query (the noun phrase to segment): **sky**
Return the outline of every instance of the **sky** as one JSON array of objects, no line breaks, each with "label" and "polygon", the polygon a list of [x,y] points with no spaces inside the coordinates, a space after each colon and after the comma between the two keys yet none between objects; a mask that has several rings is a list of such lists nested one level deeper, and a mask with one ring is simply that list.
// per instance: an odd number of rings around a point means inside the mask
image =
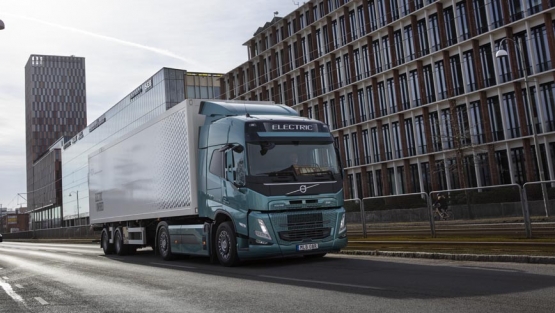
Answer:
[{"label": "sky", "polygon": [[84,57],[86,66],[87,110],[87,124],[89,124],[163,67],[175,68],[201,72],[226,73],[248,60],[248,50],[244,43],[252,38],[255,31],[273,18],[276,11],[282,18],[297,8],[299,1],[279,0],[148,0],[0,0],[0,19],[5,23],[5,29],[0,31],[0,207],[16,208],[26,206],[25,131],[25,87],[24,68],[30,54],[55,55]]}]

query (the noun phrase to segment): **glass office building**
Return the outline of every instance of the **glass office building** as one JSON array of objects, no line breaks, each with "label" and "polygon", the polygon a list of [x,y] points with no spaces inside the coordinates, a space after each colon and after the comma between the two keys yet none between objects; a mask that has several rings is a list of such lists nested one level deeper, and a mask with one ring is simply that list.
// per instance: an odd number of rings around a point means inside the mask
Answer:
[{"label": "glass office building", "polygon": [[64,226],[81,225],[87,225],[89,212],[88,177],[88,157],[90,153],[96,151],[102,147],[159,115],[187,98],[216,98],[220,95],[219,80],[222,74],[200,73],[194,73],[177,69],[163,68],[139,86],[74,137],[65,143],[62,152],[62,160],[63,214]]}]

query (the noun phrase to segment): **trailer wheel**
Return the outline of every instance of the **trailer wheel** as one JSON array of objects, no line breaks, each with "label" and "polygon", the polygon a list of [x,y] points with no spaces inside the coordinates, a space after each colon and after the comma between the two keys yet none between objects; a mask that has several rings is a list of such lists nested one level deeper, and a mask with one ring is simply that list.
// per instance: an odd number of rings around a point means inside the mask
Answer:
[{"label": "trailer wheel", "polygon": [[171,244],[169,232],[166,226],[161,226],[158,233],[158,241],[157,239],[158,246],[158,251],[162,258],[167,261],[172,260],[174,259],[174,255],[171,251]]},{"label": "trailer wheel", "polygon": [[109,242],[108,230],[106,229],[105,228],[102,232],[101,237],[101,243],[103,251],[105,255],[110,255],[114,253],[114,245]]},{"label": "trailer wheel", "polygon": [[232,224],[229,220],[220,224],[217,230],[215,240],[216,253],[219,261],[221,265],[229,267],[237,265],[239,262],[239,258],[237,254],[237,245],[235,235]]},{"label": "trailer wheel", "polygon": [[123,256],[127,254],[127,246],[126,248],[123,242],[123,237],[121,232],[121,228],[118,227],[115,232],[114,239],[114,243],[115,253],[120,256]]}]

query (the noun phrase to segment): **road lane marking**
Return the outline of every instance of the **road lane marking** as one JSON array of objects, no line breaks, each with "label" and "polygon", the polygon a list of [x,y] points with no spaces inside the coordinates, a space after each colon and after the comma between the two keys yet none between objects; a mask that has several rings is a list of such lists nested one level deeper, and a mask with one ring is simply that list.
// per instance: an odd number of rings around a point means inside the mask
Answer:
[{"label": "road lane marking", "polygon": [[21,289],[25,288],[23,286],[19,284],[15,284],[16,287],[20,289]]},{"label": "road lane marking", "polygon": [[17,294],[12,288],[11,285],[5,282],[1,279],[0,280],[0,286],[6,293],[9,296],[14,300],[17,302],[19,302],[25,304],[25,302],[22,297]]},{"label": "road lane marking", "polygon": [[35,297],[34,299],[36,300],[43,305],[47,305],[49,303],[40,297]]},{"label": "road lane marking", "polygon": [[291,278],[287,278],[275,276],[263,275],[258,275],[259,277],[276,279],[294,281],[299,282],[303,282],[320,284],[336,286],[352,287],[357,288],[376,290],[385,290],[387,289],[383,288],[369,286],[350,284],[338,283],[322,281],[312,280],[297,279]]},{"label": "road lane marking", "polygon": [[1,277],[5,280],[9,280],[9,278],[5,276]]},{"label": "road lane marking", "polygon": [[149,264],[164,266],[174,267],[190,269],[196,269],[196,267],[187,266],[177,265],[161,263],[152,263],[152,262]]}]

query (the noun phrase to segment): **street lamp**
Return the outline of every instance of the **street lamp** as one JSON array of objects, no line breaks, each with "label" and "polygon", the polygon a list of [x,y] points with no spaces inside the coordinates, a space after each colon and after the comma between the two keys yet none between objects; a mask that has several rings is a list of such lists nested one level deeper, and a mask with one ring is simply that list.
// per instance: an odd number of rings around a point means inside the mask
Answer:
[{"label": "street lamp", "polygon": [[70,192],[69,196],[71,197],[73,193],[75,192],[76,193],[77,207],[77,219],[80,227],[80,223],[79,206],[79,202],[78,191],[74,191],[74,192]]},{"label": "street lamp", "polygon": [[500,41],[498,50],[496,53],[496,57],[499,58],[508,56],[507,51],[501,48],[504,41],[509,40],[513,42],[517,47],[521,57],[521,66],[523,69],[527,100],[528,112],[531,124],[536,157],[536,162],[537,160],[542,192],[544,206],[546,217],[549,217],[548,211],[547,194],[545,186],[543,182],[545,181],[543,164],[541,158],[536,129],[536,124],[533,117],[532,104],[530,96],[531,92],[528,85],[528,79],[527,68],[524,62],[525,55],[523,51],[521,39],[520,40],[517,36],[516,40],[509,38],[505,38]]}]

